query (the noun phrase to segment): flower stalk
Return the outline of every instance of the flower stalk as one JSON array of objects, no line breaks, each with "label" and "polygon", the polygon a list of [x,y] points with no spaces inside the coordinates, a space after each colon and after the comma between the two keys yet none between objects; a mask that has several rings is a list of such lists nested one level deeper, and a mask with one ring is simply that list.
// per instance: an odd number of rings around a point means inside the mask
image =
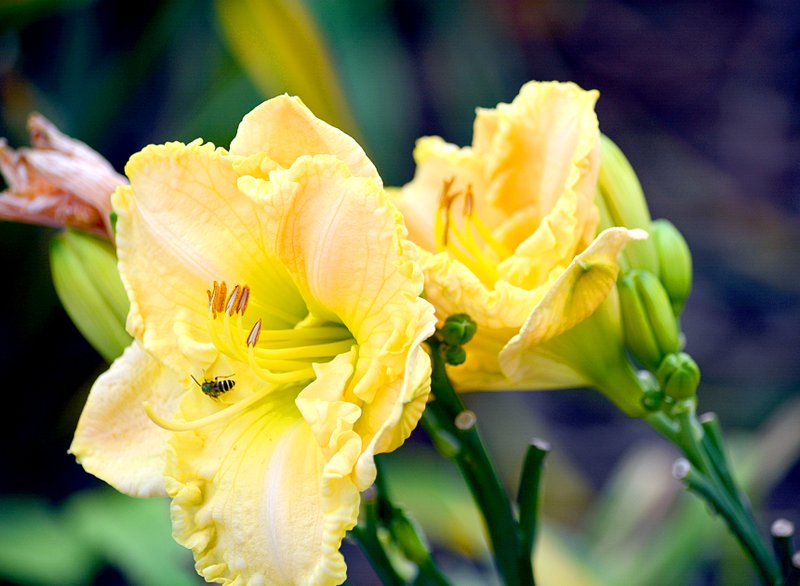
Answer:
[{"label": "flower stalk", "polygon": [[[476,426],[476,418],[463,416],[467,411],[452,385],[446,372],[444,353],[446,344],[434,337],[428,340],[433,366],[432,375],[432,394],[435,398],[427,406],[421,420],[423,426],[431,437],[443,436],[456,439],[458,449],[442,453],[457,464],[483,516],[496,566],[505,585],[531,586],[535,584],[530,550],[526,547],[520,524],[513,510],[507,493],[495,469]],[[529,536],[533,537],[536,531],[528,531]],[[535,521],[535,515],[529,516],[529,520]]]},{"label": "flower stalk", "polygon": [[544,461],[550,449],[549,443],[534,437],[530,443],[527,450],[522,470],[517,500],[519,511],[519,516],[523,542],[523,552],[527,552],[529,557],[533,555],[538,531],[539,504]]},{"label": "flower stalk", "polygon": [[716,419],[712,414],[697,418],[693,400],[689,400],[677,405],[670,413],[651,414],[645,418],[655,429],[679,448],[685,457],[676,461],[672,474],[684,483],[686,487],[708,503],[722,518],[756,567],[764,584],[776,586],[784,583],[784,578],[777,562],[761,535],[747,499],[731,475],[725,452],[723,439]]},{"label": "flower stalk", "polygon": [[416,577],[413,582],[420,586],[450,586],[450,583],[432,558],[429,545],[416,522],[401,508],[392,503],[383,468],[379,458],[375,459],[377,474],[374,486],[364,494],[364,507],[361,521],[351,532],[351,536],[357,541],[384,584],[405,584],[409,582],[402,574],[392,560],[397,557],[397,552],[401,553],[406,564],[411,563],[416,567]]}]

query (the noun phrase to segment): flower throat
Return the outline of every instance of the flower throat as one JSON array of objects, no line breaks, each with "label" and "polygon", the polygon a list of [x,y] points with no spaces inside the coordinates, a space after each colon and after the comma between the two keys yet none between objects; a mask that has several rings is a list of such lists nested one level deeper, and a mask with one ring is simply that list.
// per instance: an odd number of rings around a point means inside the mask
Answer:
[{"label": "flower throat", "polygon": [[[444,181],[435,220],[434,228],[437,252],[446,251],[469,268],[485,285],[493,285],[499,277],[497,265],[510,255],[510,251],[494,237],[490,229],[474,214],[474,197],[470,183],[464,191],[453,191],[456,177]],[[452,209],[455,200],[463,196],[463,201],[460,215]]]}]

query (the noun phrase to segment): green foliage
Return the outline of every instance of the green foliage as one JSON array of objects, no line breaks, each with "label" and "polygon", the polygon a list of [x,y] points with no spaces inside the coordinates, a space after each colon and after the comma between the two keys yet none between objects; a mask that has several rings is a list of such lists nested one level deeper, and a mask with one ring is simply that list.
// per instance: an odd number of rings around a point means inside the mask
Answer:
[{"label": "green foliage", "polygon": [[147,585],[179,586],[201,583],[192,568],[191,554],[172,541],[167,501],[160,499],[134,499],[106,489],[75,493],[58,509],[42,499],[31,497],[5,497],[0,500],[0,577],[22,584],[64,586],[92,583],[92,577],[107,564],[119,570],[130,584]]}]

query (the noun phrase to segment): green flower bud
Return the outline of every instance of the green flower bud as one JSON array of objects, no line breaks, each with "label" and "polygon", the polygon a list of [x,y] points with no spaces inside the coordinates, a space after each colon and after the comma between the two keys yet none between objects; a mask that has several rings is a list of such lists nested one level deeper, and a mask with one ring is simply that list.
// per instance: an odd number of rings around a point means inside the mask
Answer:
[{"label": "green flower bud", "polygon": [[644,393],[641,399],[642,406],[648,411],[658,411],[661,407],[663,403],[665,395],[664,391],[650,390]]},{"label": "green flower bud", "polygon": [[399,547],[407,559],[417,564],[425,562],[430,557],[430,548],[428,543],[424,539],[422,531],[415,520],[398,508],[394,508],[392,518],[389,529]]},{"label": "green flower bud", "polygon": [[691,253],[687,243],[681,234],[673,224],[666,220],[661,219],[651,223],[650,232],[659,260],[660,271],[659,275],[663,286],[669,297],[672,305],[674,314],[679,315],[690,292],[692,284],[692,262]]},{"label": "green flower bud", "polygon": [[443,326],[438,330],[445,343],[451,346],[460,346],[469,342],[474,336],[477,329],[477,325],[468,314],[461,313],[452,315],[447,317]]},{"label": "green flower bud", "polygon": [[[633,228],[649,229],[651,222],[650,214],[643,191],[635,172],[622,151],[606,135],[601,135],[601,159],[596,200],[600,213],[601,220],[599,228],[603,229],[614,226]],[[625,267],[646,270],[658,274],[658,260],[653,243],[648,239],[628,243],[621,256]]]},{"label": "green flower bud", "polygon": [[444,357],[446,364],[453,366],[457,366],[464,363],[466,359],[466,352],[462,346],[450,346],[445,349],[444,353]]},{"label": "green flower bud", "polygon": [[68,230],[55,237],[51,244],[50,255],[52,276],[56,291],[69,316],[78,329],[96,350],[110,363],[130,344],[132,339],[125,329],[125,325],[129,304],[127,296],[119,276],[114,248],[111,244],[80,232]]},{"label": "green flower bud", "polygon": [[658,380],[666,394],[676,400],[684,400],[694,396],[700,379],[700,371],[695,361],[687,353],[679,352],[666,356],[659,367],[656,374]]},{"label": "green flower bud", "polygon": [[658,278],[650,272],[634,270],[624,276],[618,283],[623,332],[626,346],[636,360],[651,371],[657,369],[666,355],[678,351],[680,346],[678,326],[668,297]]}]

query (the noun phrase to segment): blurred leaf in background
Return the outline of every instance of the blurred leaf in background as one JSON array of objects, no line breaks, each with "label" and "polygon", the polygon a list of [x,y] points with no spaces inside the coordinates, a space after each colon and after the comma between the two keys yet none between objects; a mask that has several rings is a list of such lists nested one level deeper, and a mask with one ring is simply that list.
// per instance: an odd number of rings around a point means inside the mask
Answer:
[{"label": "blurred leaf in background", "polygon": [[165,499],[132,499],[109,489],[77,492],[59,507],[54,507],[40,497],[0,497],[0,577],[20,584],[75,585],[92,583],[105,567],[114,567],[129,584],[176,586],[203,583],[194,571],[190,552],[175,543],[171,536],[168,503]]}]

